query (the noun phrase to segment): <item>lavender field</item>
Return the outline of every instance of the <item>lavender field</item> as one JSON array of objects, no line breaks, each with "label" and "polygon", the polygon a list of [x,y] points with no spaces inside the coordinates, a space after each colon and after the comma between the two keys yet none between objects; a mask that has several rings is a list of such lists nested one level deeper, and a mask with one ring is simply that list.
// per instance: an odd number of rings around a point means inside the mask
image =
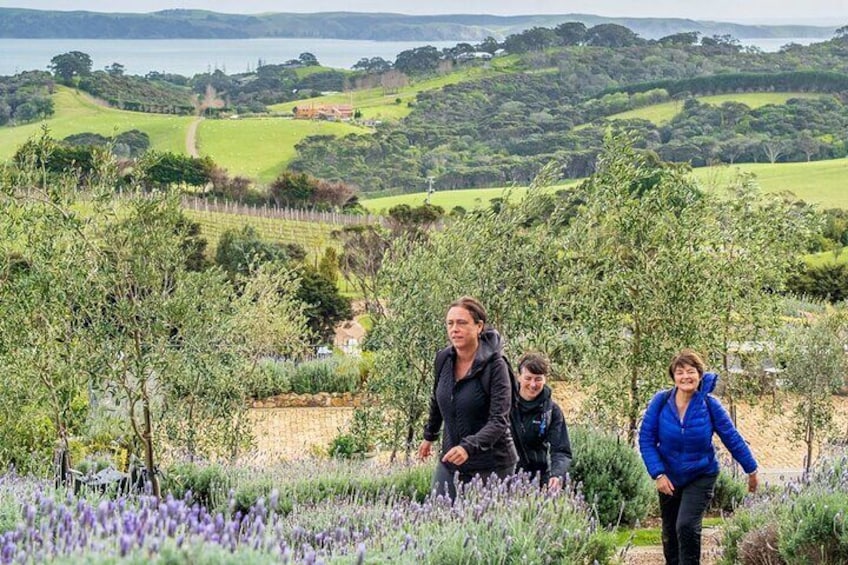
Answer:
[{"label": "lavender field", "polygon": [[[580,494],[568,490],[552,495],[539,490],[538,484],[521,477],[502,483],[474,483],[461,492],[454,504],[444,497],[424,496],[422,500],[399,491],[404,480],[385,488],[370,488],[365,484],[382,476],[398,478],[409,470],[364,465],[358,471],[333,464],[325,482],[317,481],[309,488],[297,487],[302,468],[293,467],[287,481],[282,470],[274,478],[280,485],[244,509],[234,487],[220,508],[208,508],[189,490],[180,499],[168,494],[159,499],[148,495],[112,497],[106,494],[76,496],[47,482],[7,474],[0,481],[0,563],[112,563],[116,562],[217,563],[607,563],[613,556],[612,536],[598,528]],[[348,474],[349,484],[356,486],[355,472],[361,473],[360,488],[343,495],[320,497],[332,491],[332,475]],[[428,479],[429,468],[412,472]]]}]

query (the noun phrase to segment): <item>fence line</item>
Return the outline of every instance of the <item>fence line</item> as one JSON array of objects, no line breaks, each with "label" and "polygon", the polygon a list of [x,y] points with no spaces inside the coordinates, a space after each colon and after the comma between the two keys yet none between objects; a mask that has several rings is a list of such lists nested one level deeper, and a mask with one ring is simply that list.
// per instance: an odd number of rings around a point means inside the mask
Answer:
[{"label": "fence line", "polygon": [[197,212],[208,212],[239,215],[304,222],[315,222],[336,225],[363,225],[381,223],[383,218],[369,214],[365,215],[345,214],[336,212],[289,208],[265,205],[252,205],[223,200],[219,201],[215,198],[211,199],[183,196],[182,201],[183,207]]}]

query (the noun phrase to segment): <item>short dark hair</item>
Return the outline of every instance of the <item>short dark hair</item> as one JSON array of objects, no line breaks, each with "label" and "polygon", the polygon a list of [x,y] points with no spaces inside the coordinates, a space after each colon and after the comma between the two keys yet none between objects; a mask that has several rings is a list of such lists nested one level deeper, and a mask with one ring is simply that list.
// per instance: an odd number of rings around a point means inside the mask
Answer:
[{"label": "short dark hair", "polygon": [[487,321],[487,313],[485,308],[479,300],[470,296],[462,296],[449,305],[448,309],[455,307],[461,307],[470,313],[475,323],[482,322],[484,325]]},{"label": "short dark hair", "polygon": [[525,367],[530,373],[537,375],[548,375],[550,371],[550,363],[547,357],[542,353],[534,351],[526,352],[518,359],[518,373],[520,374]]},{"label": "short dark hair", "polygon": [[703,377],[705,370],[705,364],[701,356],[696,351],[686,348],[678,352],[672,359],[669,365],[668,373],[670,378],[674,381],[674,373],[677,368],[686,365],[693,367],[698,371],[699,377]]}]

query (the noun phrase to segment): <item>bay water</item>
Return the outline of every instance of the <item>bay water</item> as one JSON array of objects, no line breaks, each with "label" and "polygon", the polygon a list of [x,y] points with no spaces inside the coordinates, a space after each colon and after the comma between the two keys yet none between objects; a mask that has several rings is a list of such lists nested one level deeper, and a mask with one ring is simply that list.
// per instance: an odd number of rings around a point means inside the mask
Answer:
[{"label": "bay water", "polygon": [[81,51],[91,56],[93,70],[98,70],[117,62],[125,66],[125,74],[144,75],[151,71],[174,73],[190,77],[198,73],[211,72],[218,69],[230,75],[255,70],[261,61],[265,64],[281,64],[306,52],[312,53],[323,66],[348,69],[362,58],[381,57],[392,63],[399,52],[429,44],[439,49],[456,46],[457,41],[424,42],[419,41],[401,42],[300,38],[205,39],[131,40],[97,39],[17,39],[0,38],[0,75],[6,76],[27,70],[47,70],[52,56],[72,51]]},{"label": "bay water", "polygon": [[[0,75],[8,76],[27,70],[46,70],[53,56],[71,51],[81,51],[91,56],[94,70],[101,69],[115,63],[123,65],[127,74],[144,75],[151,71],[174,73],[187,76],[219,69],[229,75],[255,70],[259,64],[278,64],[297,57],[304,52],[313,53],[323,66],[348,69],[362,58],[381,57],[392,63],[401,51],[431,44],[439,49],[455,46],[458,41],[423,42],[419,41],[377,41],[301,38],[205,39],[127,40],[103,39],[18,39],[0,38]],[[767,52],[776,50],[788,43],[808,44],[817,40],[809,38],[764,38],[742,40],[742,45],[753,45]]]}]

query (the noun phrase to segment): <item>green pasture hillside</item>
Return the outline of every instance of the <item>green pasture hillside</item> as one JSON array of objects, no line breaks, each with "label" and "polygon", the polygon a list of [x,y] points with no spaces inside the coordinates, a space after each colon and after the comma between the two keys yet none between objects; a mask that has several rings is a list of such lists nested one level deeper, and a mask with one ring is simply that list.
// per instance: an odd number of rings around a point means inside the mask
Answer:
[{"label": "green pasture hillside", "polygon": [[757,182],[764,192],[788,192],[794,194],[797,198],[824,208],[837,208],[848,209],[848,159],[840,159],[806,162],[780,163],[773,164],[763,163],[750,163],[699,168],[693,170],[693,176],[707,189],[721,188],[731,182],[735,175],[742,173],[750,173],[754,175]]},{"label": "green pasture hillside", "polygon": [[316,135],[331,135],[342,136],[352,133],[368,132],[365,128],[346,123],[338,122],[287,119],[279,118],[253,118],[210,120],[205,120],[198,126],[197,141],[198,150],[201,156],[210,156],[215,162],[228,170],[231,175],[241,175],[263,182],[270,182],[283,171],[288,163],[295,155],[295,144],[307,136]]},{"label": "green pasture hillside", "polygon": [[[826,95],[818,93],[790,92],[759,92],[755,93],[737,93],[695,97],[699,102],[716,106],[720,105],[726,102],[735,102],[744,104],[752,109],[771,104],[785,104],[787,100],[794,98],[817,98]],[[653,105],[608,116],[606,119],[610,121],[632,119],[643,119],[658,125],[667,123],[682,110],[684,100],[676,100]]]},{"label": "green pasture hillside", "polygon": [[142,113],[118,110],[99,105],[89,97],[75,90],[59,85],[56,92],[53,96],[55,113],[50,119],[14,127],[0,127],[0,160],[9,159],[22,143],[33,137],[39,135],[42,127],[47,127],[52,137],[59,139],[75,133],[90,132],[108,136],[134,129],[142,131],[149,135],[152,149],[184,154],[186,130],[193,117]]},{"label": "green pasture hillside", "polygon": [[414,101],[418,93],[443,87],[452,84],[481,78],[506,71],[519,60],[517,56],[494,58],[488,65],[465,67],[460,70],[429,78],[414,81],[407,86],[400,88],[396,92],[386,93],[382,87],[367,88],[277,104],[269,107],[270,111],[289,113],[295,107],[316,104],[349,104],[361,112],[363,119],[382,120],[398,120],[408,115],[411,111],[409,103]]},{"label": "green pasture hillside", "polygon": [[[766,192],[790,192],[800,199],[824,208],[848,208],[848,159],[831,160],[796,163],[784,163],[768,164],[748,163],[730,166],[724,165],[694,169],[692,175],[706,190],[716,190],[728,185],[738,175],[748,173],[753,174],[761,189]],[[449,191],[438,191],[431,196],[431,204],[442,206],[448,212],[456,205],[468,209],[485,206],[494,198],[503,197],[507,188],[487,188]],[[385,211],[399,204],[418,206],[424,203],[427,193],[421,192],[387,197],[361,200],[368,211],[377,212]],[[527,187],[513,187],[509,193],[518,198],[526,192]],[[547,188],[552,191],[577,184],[579,180]]]}]

